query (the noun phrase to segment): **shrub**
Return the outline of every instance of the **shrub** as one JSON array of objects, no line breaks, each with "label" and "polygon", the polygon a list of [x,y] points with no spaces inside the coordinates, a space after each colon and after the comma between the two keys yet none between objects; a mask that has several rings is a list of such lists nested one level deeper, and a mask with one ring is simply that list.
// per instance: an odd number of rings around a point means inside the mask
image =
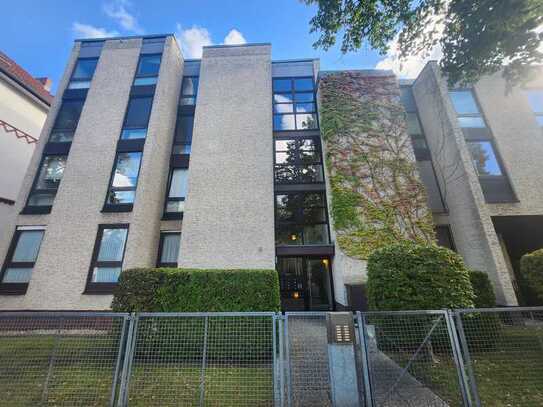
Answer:
[{"label": "shrub", "polygon": [[493,287],[486,273],[481,271],[471,270],[469,274],[475,297],[474,304],[476,308],[490,308],[496,306],[496,299]]},{"label": "shrub", "polygon": [[280,301],[278,277],[276,270],[212,270],[167,268],[149,269],[142,268],[127,270],[121,273],[118,285],[114,293],[112,307],[113,311],[132,312],[191,312],[280,311]]},{"label": "shrub", "polygon": [[421,245],[407,241],[393,244],[374,251],[368,258],[368,302],[371,310],[403,310],[457,308],[464,308],[473,307],[474,294],[468,271],[459,255],[448,249],[434,245]]},{"label": "shrub", "polygon": [[520,263],[520,284],[524,295],[530,306],[531,305],[543,305],[543,248],[522,256]]}]

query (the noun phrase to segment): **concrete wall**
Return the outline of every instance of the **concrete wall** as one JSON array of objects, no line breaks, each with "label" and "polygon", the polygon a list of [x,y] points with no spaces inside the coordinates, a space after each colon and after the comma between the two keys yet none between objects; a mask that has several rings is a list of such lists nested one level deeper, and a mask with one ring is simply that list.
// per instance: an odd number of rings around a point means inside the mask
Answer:
[{"label": "concrete wall", "polygon": [[475,85],[474,90],[487,123],[493,134],[496,147],[502,159],[503,165],[519,201],[515,203],[499,204],[488,204],[490,215],[506,216],[519,215],[543,215],[543,160],[543,131],[537,124],[534,114],[529,104],[525,89],[534,88],[543,89],[543,68],[538,68],[535,72],[533,80],[520,87],[515,87],[508,93],[506,89],[506,83],[500,72],[483,78]]},{"label": "concrete wall", "polygon": [[[107,191],[114,158],[141,46],[141,39],[117,40],[106,41],[73,139],[66,167],[51,213],[47,215],[18,215],[11,225],[8,239],[3,239],[0,244],[0,258],[4,258],[6,250],[16,225],[46,225],[46,230],[27,294],[23,296],[0,297],[0,309],[108,309],[111,302],[111,295],[83,295],[99,223],[130,223],[123,268],[155,265],[161,214],[164,201],[167,172],[176,115],[176,103],[181,82],[182,62],[177,45],[171,36],[166,42],[146,140],[133,213],[101,213]],[[56,97],[45,125],[40,142],[32,159],[16,209],[19,213],[35,175],[42,151],[60,104],[60,98]],[[76,44],[59,87],[59,96],[65,88],[78,54],[79,44]]]},{"label": "concrete wall", "polygon": [[421,121],[432,156],[436,173],[445,202],[449,210],[449,219],[456,246],[468,266],[475,269],[487,272],[495,288],[498,304],[517,305],[517,302],[508,268],[492,223],[490,215],[461,130],[457,124],[456,115],[449,98],[446,83],[440,74],[436,62],[428,63],[412,86]]},{"label": "concrete wall", "polygon": [[213,268],[275,268],[273,177],[272,93],[271,70],[271,45],[250,45],[228,47],[205,47],[201,63],[199,89],[195,117],[187,196],[184,216],[179,263],[180,267]]}]

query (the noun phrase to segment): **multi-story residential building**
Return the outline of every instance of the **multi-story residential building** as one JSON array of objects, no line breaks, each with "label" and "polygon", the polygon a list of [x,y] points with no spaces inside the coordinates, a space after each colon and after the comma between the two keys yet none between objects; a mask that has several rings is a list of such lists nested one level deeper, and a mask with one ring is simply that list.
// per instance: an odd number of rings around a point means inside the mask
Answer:
[{"label": "multi-story residential building", "polygon": [[51,83],[47,78],[34,78],[19,65],[5,54],[0,51],[0,234],[6,233],[7,225],[11,217],[20,188],[53,98],[49,92]]},{"label": "multi-story residential building", "polygon": [[[335,73],[320,73],[317,59],[272,61],[270,44],[204,47],[202,60],[184,60],[173,35],[150,36],[76,41],[29,168],[9,229],[0,242],[0,257],[3,261],[0,288],[0,309],[108,309],[120,270],[136,267],[164,266],[204,268],[276,268],[279,274],[283,307],[287,310],[325,310],[360,305],[366,273],[364,260],[350,258],[338,245],[331,217],[329,171],[324,159],[326,148],[319,126],[319,78]],[[501,304],[517,304],[513,274],[522,253],[543,246],[539,224],[543,220],[541,138],[543,76],[524,89],[514,89],[509,95],[499,74],[481,81],[473,88],[449,91],[434,62],[429,64],[415,81],[398,83],[391,72],[371,71],[351,72],[350,79],[379,87],[384,77],[393,100],[403,101],[408,119],[401,132],[409,132],[413,142],[410,155],[426,188],[439,242],[458,251],[470,267],[488,272]]]}]

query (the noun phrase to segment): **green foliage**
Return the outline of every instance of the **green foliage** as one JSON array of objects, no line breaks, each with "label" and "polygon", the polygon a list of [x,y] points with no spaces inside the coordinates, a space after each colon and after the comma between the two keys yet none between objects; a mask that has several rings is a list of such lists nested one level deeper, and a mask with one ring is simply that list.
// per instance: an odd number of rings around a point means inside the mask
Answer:
[{"label": "green foliage", "polygon": [[474,307],[474,295],[470,280],[469,273],[459,255],[448,249],[434,245],[419,245],[412,242],[401,242],[378,249],[369,256],[368,263],[368,303],[371,310],[413,310]]},{"label": "green foliage", "polygon": [[539,0],[468,0],[402,0],[388,1],[346,0],[338,1],[304,0],[307,5],[318,4],[318,11],[310,22],[312,32],[319,32],[320,36],[313,46],[326,50],[335,45],[338,36],[342,34],[341,49],[343,53],[357,50],[366,44],[384,54],[389,51],[397,35],[400,58],[404,60],[409,56],[427,56],[436,44],[440,44],[443,51],[441,66],[451,83],[469,84],[475,82],[483,75],[496,72],[505,66],[504,74],[513,84],[525,78],[528,65],[540,63],[543,55],[538,49],[543,37],[543,33],[536,31],[543,23],[543,2]]},{"label": "green foliage", "polygon": [[521,258],[520,265],[520,283],[524,296],[529,303],[529,305],[543,305],[543,249],[539,249],[531,253],[526,254]]},{"label": "green foliage", "polygon": [[331,200],[331,212],[338,244],[348,256],[366,260],[372,251],[386,245],[405,239],[427,244],[434,240],[433,223],[427,205],[425,190],[419,179],[415,161],[412,157],[411,142],[405,129],[405,113],[398,99],[398,88],[394,77],[372,77],[370,82],[366,76],[351,72],[325,75],[321,80],[321,130],[327,153],[326,162],[330,172]]},{"label": "green foliage", "polygon": [[160,268],[156,269],[134,269],[123,271],[120,277],[118,286],[115,291],[112,306],[113,311],[136,312],[140,311],[151,312],[205,312],[256,311],[280,311],[280,305],[279,286],[277,272],[273,270],[211,270],[189,269]]},{"label": "green foliage", "polygon": [[493,287],[488,277],[487,273],[479,271],[471,270],[469,274],[475,296],[474,303],[476,308],[490,308],[495,307],[496,303],[496,299]]}]

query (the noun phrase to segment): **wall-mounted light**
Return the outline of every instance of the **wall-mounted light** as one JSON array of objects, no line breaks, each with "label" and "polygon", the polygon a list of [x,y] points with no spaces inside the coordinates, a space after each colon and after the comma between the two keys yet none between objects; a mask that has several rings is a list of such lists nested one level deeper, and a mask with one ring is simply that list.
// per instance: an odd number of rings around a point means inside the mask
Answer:
[{"label": "wall-mounted light", "polygon": [[329,264],[329,260],[327,259],[322,259],[322,264],[326,266],[327,268]]},{"label": "wall-mounted light", "polygon": [[300,293],[296,291],[292,293],[294,294],[292,295],[294,299],[299,299],[300,297]]},{"label": "wall-mounted light", "polygon": [[293,240],[293,241],[297,239],[297,236],[294,234],[291,235],[291,240]]}]

